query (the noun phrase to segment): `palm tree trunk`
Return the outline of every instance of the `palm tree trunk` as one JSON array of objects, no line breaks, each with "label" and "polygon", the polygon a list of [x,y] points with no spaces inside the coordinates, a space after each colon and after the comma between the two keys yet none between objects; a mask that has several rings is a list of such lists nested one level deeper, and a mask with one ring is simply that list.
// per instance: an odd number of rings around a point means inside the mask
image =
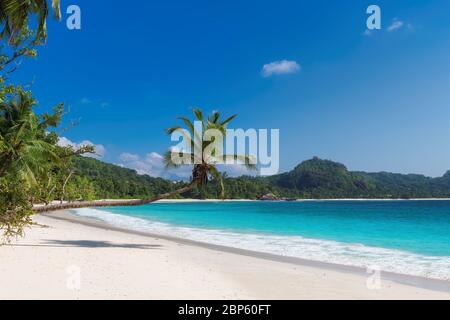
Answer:
[{"label": "palm tree trunk", "polygon": [[60,203],[62,204],[64,202],[65,194],[65,189],[67,184],[74,172],[74,170],[71,170],[69,174],[65,180],[63,184],[62,189]]},{"label": "palm tree trunk", "polygon": [[55,211],[69,209],[81,208],[90,207],[104,207],[127,206],[138,206],[147,204],[155,202],[159,200],[166,199],[178,194],[182,194],[186,192],[191,190],[199,184],[196,180],[187,186],[180,189],[163,194],[157,196],[152,198],[147,199],[131,200],[105,200],[89,201],[85,201],[66,203],[54,204],[42,206],[35,206],[32,210],[36,213]]}]

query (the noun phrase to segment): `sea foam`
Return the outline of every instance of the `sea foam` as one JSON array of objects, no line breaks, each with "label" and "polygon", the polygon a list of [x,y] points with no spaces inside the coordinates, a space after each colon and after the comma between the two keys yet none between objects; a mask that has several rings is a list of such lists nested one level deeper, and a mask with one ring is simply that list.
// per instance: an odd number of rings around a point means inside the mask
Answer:
[{"label": "sea foam", "polygon": [[360,244],[351,244],[326,240],[304,238],[299,236],[280,236],[263,234],[232,232],[220,230],[183,227],[119,214],[115,214],[100,210],[84,208],[72,211],[77,215],[97,219],[114,226],[132,230],[192,240],[200,242],[273,254],[329,263],[366,268],[379,268],[384,271],[445,280],[450,280],[450,257],[426,256],[399,250],[371,247]]}]

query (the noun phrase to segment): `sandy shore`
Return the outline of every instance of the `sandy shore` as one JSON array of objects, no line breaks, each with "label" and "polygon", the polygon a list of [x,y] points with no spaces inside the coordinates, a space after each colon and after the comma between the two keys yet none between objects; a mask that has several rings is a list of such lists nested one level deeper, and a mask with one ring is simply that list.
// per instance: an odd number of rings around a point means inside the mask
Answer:
[{"label": "sandy shore", "polygon": [[[406,201],[450,201],[450,198],[425,198],[403,199],[375,199],[353,198],[334,199],[298,199],[294,201],[299,202],[317,202],[334,201],[338,202],[347,201],[375,202],[379,202],[383,201],[387,202]],[[245,199],[187,199],[164,199],[156,201],[159,203],[200,203],[223,202],[258,202],[263,200]],[[126,200],[140,200],[138,199],[102,199],[95,201],[100,203],[105,202],[114,202]],[[46,206],[43,204],[35,204],[33,208],[40,208]],[[62,204],[58,201],[55,201],[49,204]],[[62,203],[68,203],[66,200]]]},{"label": "sandy shore", "polygon": [[[201,245],[189,242],[125,232],[87,221],[73,222],[61,219],[71,218],[66,214],[56,214],[55,217],[35,216],[35,222],[49,227],[35,226],[27,232],[26,237],[0,248],[0,299],[450,299],[450,288],[446,282],[420,281],[410,277],[400,278],[382,276],[380,289],[372,290],[367,288],[368,275],[346,268],[339,269],[324,265],[255,254],[215,246]],[[414,281],[419,286],[403,284]]]}]

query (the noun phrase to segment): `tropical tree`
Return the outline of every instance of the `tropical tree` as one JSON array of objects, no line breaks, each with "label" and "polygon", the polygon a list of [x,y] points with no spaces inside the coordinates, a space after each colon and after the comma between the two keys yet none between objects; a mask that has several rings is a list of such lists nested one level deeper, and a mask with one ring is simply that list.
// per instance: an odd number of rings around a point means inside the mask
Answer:
[{"label": "tropical tree", "polygon": [[29,200],[29,189],[25,188],[21,180],[20,176],[14,175],[13,173],[9,173],[0,178],[0,232],[1,230],[0,238],[4,237],[5,238],[0,240],[8,240],[11,236],[23,235],[24,228],[32,223],[31,217],[33,213],[31,202]]},{"label": "tropical tree", "polygon": [[55,152],[56,146],[56,136],[48,132],[50,127],[57,125],[62,111],[61,106],[57,107],[55,114],[45,114],[39,117],[33,112],[34,101],[29,92],[18,89],[18,96],[6,102],[0,102],[0,228],[5,236],[21,235],[25,226],[31,224],[32,206],[30,199],[32,185],[36,184],[37,177],[43,176],[44,172],[50,169],[52,163],[58,162]]},{"label": "tropical tree", "polygon": [[[38,24],[35,40],[38,43],[46,40],[47,35],[46,22],[49,12],[49,1],[45,0],[0,0],[0,23],[3,29],[0,34],[2,38],[7,37],[12,41],[23,29],[28,27],[29,21],[31,16],[36,16]],[[60,19],[61,14],[60,11],[60,0],[52,0],[51,3],[55,18]]]},{"label": "tropical tree", "polygon": [[31,183],[36,181],[36,175],[47,169],[52,162],[59,161],[55,151],[55,139],[53,135],[46,130],[52,126],[56,126],[62,114],[62,106],[58,106],[53,115],[47,114],[39,117],[33,112],[33,108],[35,101],[29,93],[19,89],[18,97],[10,101],[0,103],[0,178],[8,171],[13,171],[23,177],[27,182]]},{"label": "tropical tree", "polygon": [[[192,147],[187,150],[172,150],[167,152],[163,158],[167,168],[176,168],[185,165],[192,165],[192,174],[191,181],[180,188],[151,198],[135,200],[99,201],[83,201],[71,203],[56,204],[43,207],[36,208],[35,211],[40,212],[73,208],[90,207],[121,206],[135,206],[147,204],[163,199],[170,198],[188,192],[195,188],[201,188],[206,186],[210,180],[216,180],[220,186],[222,199],[225,195],[223,177],[218,168],[218,164],[227,162],[229,160],[234,160],[250,169],[255,169],[254,159],[250,156],[246,155],[222,155],[213,148],[213,152],[207,152],[215,141],[214,139],[204,138],[209,130],[217,130],[225,138],[227,130],[227,125],[237,116],[234,115],[222,120],[219,112],[213,112],[211,116],[205,118],[201,110],[195,109],[193,110],[195,118],[193,123],[188,117],[178,117],[186,127],[176,126],[167,129],[166,133],[171,134],[178,132],[183,136],[186,143]],[[180,163],[173,160],[179,158],[189,159],[188,163]],[[196,121],[200,122],[201,130],[196,130],[194,123]]]},{"label": "tropical tree", "polygon": [[169,135],[178,132],[184,137],[185,141],[190,147],[188,152],[181,150],[172,150],[167,152],[164,157],[166,168],[176,168],[184,164],[173,159],[189,159],[189,162],[193,164],[192,181],[187,191],[195,187],[202,187],[206,186],[211,178],[217,181],[220,187],[221,197],[225,198],[225,192],[222,173],[218,170],[217,165],[221,163],[225,163],[230,160],[238,161],[249,169],[255,169],[254,160],[249,155],[223,155],[214,148],[211,149],[212,152],[207,152],[208,147],[217,141],[205,136],[209,130],[215,130],[220,133],[223,138],[226,138],[227,126],[237,115],[233,115],[221,121],[221,116],[219,112],[213,112],[211,116],[207,118],[204,117],[203,112],[199,109],[193,109],[195,119],[200,125],[200,130],[197,130],[193,122],[188,117],[178,117],[184,124],[186,128],[179,126],[171,127],[166,130]]},{"label": "tropical tree", "polygon": [[6,236],[21,235],[24,227],[31,223],[32,207],[35,199],[47,203],[55,199],[58,194],[62,197],[66,194],[66,188],[73,174],[68,172],[72,156],[94,151],[92,146],[86,146],[74,151],[72,147],[64,147],[58,146],[59,137],[54,130],[59,124],[63,113],[63,108],[62,104],[55,107],[52,113],[45,113],[38,116],[33,110],[36,104],[30,92],[25,91],[17,86],[14,96],[4,102],[0,102],[0,228]]},{"label": "tropical tree", "polygon": [[[15,94],[16,87],[12,84],[8,82],[10,74],[17,70],[21,63],[21,57],[36,57],[37,53],[36,46],[45,42],[47,35],[46,21],[49,14],[50,1],[44,0],[0,0],[0,98],[0,102],[6,100],[8,95]],[[54,0],[51,3],[55,18],[60,19],[60,0]],[[32,25],[29,21],[34,21],[35,17],[37,21],[37,26]]]},{"label": "tropical tree", "polygon": [[[34,57],[38,54],[34,47],[46,40],[46,21],[49,11],[49,5],[46,0],[0,0],[0,168],[0,230],[7,238],[16,235],[22,235],[24,227],[32,223],[31,218],[32,211],[31,186],[37,185],[36,180],[48,173],[52,165],[58,163],[58,158],[55,154],[56,145],[58,138],[55,133],[48,133],[48,128],[57,125],[62,114],[62,105],[57,107],[54,114],[45,114],[39,117],[32,110],[35,102],[31,97],[31,93],[23,91],[21,87],[8,82],[10,76],[20,65],[19,58],[24,57]],[[59,19],[59,0],[54,0],[52,4],[55,15]],[[37,17],[37,28],[28,26],[33,17]]]}]

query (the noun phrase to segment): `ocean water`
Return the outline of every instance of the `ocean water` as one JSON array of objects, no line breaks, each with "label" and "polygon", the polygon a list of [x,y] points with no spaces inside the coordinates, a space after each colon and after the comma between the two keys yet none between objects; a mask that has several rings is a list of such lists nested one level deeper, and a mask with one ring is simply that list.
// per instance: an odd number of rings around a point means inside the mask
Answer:
[{"label": "ocean water", "polygon": [[248,202],[158,203],[140,207],[119,207],[99,209],[82,209],[74,210],[75,214],[102,220],[114,225],[135,230],[173,236],[204,242],[251,250],[326,262],[363,267],[377,267],[381,270],[440,279],[450,280],[450,201],[322,201],[300,202]]}]

